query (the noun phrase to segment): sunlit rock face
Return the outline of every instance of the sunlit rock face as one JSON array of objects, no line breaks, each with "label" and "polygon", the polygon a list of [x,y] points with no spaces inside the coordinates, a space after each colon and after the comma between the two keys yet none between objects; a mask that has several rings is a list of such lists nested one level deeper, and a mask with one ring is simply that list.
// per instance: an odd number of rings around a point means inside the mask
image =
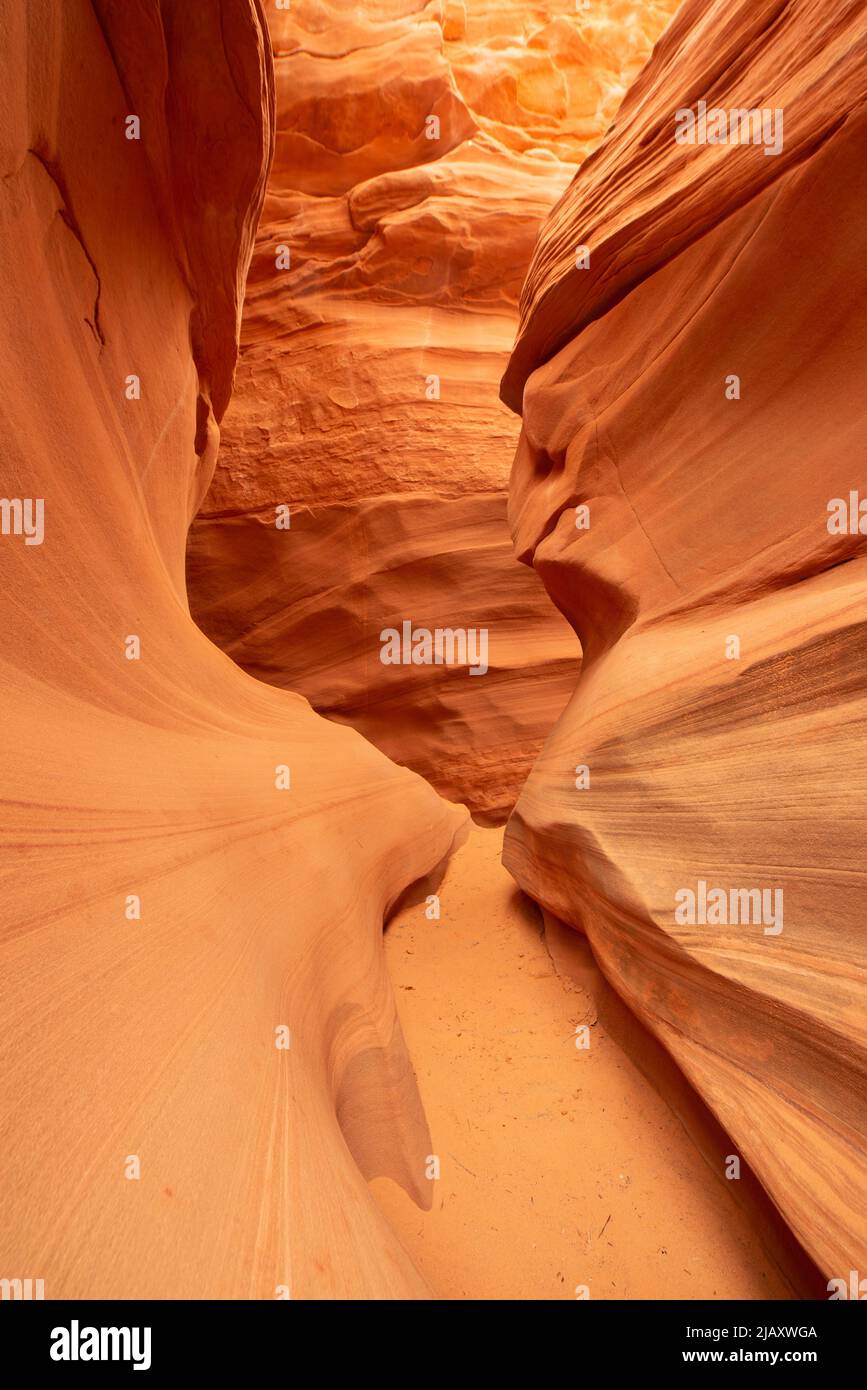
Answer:
[{"label": "sunlit rock face", "polygon": [[[542,4],[380,3],[351,7],[298,0],[288,12],[268,8],[277,77],[277,151],[248,284],[239,371],[214,482],[191,534],[188,569],[193,613],[205,632],[254,676],[304,693],[319,711],[356,727],[399,762],[407,763],[484,821],[504,820],[544,738],[575,684],[580,646],[532,572],[514,564],[506,516],[506,486],[519,424],[498,399],[498,383],[514,340],[519,292],[540,222],[606,127],[675,4]],[[464,665],[381,663],[381,633],[409,621],[415,630],[484,629],[488,635],[488,671],[473,678]],[[274,526],[280,505],[292,512],[289,530]]]},{"label": "sunlit rock face", "polygon": [[255,1],[1,0],[0,235],[0,408],[5,497],[0,538],[2,934],[3,978],[0,1000],[0,1272],[42,1279],[46,1298],[424,1297],[427,1289],[371,1199],[366,1179],[385,1172],[429,1205],[425,1165],[431,1144],[381,958],[382,913],[447,854],[466,817],[407,769],[398,769],[356,733],[317,717],[303,698],[253,681],[202,635],[189,616],[184,585],[185,530],[209,481],[235,362],[245,276],[274,142],[274,81],[262,13]]},{"label": "sunlit rock face", "polygon": [[[610,980],[667,1046],[733,1137],[734,1153],[755,1170],[799,1239],[831,1279],[865,1268],[865,1042],[865,819],[867,815],[867,495],[863,462],[867,361],[866,97],[867,19],[862,4],[685,3],[625,101],[610,137],[583,168],[544,226],[524,292],[521,333],[502,390],[524,417],[509,501],[516,544],[581,637],[585,661],[574,697],[545,745],[508,825],[505,861],[522,888],[586,935]],[[772,122],[758,143],[677,143],[678,114],[704,100],[718,109],[761,108]],[[575,263],[579,244],[590,247],[589,268]]]}]

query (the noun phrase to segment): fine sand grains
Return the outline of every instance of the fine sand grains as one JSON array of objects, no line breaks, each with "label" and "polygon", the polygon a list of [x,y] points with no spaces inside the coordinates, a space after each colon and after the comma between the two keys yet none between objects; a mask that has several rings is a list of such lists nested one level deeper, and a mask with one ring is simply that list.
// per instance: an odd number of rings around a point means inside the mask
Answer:
[{"label": "fine sand grains", "polygon": [[[474,828],[440,885],[441,919],[427,920],[424,903],[402,908],[386,930],[386,956],[441,1168],[431,1212],[422,1214],[390,1180],[372,1184],[381,1207],[436,1295],[454,1299],[575,1299],[577,1286],[586,1285],[592,1299],[661,1298],[785,1298],[793,1296],[722,1177],[717,1176],[665,1101],[597,1018],[596,997],[608,993],[582,938],[575,936],[585,986],[556,972],[541,929],[541,917],[500,864],[502,831]],[[590,1048],[575,1048],[575,1028],[589,1025]]]}]

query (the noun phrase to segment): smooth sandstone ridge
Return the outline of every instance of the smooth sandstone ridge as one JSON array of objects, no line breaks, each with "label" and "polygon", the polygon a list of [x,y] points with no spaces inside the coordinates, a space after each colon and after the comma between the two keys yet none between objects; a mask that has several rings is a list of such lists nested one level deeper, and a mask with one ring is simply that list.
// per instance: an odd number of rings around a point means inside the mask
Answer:
[{"label": "smooth sandstone ridge", "polygon": [[[269,8],[277,81],[277,151],[248,283],[238,376],[213,485],[191,532],[188,571],[193,613],[205,632],[249,672],[276,685],[298,690],[331,719],[354,725],[398,762],[407,763],[486,824],[505,821],[546,733],[561,712],[576,679],[581,650],[533,574],[514,563],[506,515],[508,471],[519,426],[497,395],[515,333],[519,292],[539,225],[604,130],[671,11],[675,0],[606,2],[578,14],[573,0],[526,3],[394,0],[352,9],[318,0],[294,0],[289,12]],[[489,670],[480,680],[447,665],[382,665],[380,633],[407,620],[419,629],[483,627],[489,634]],[[275,508],[291,509],[291,531],[275,529]]]},{"label": "smooth sandstone ridge", "polygon": [[304,699],[253,681],[202,635],[189,617],[184,586],[185,531],[211,478],[220,417],[230,393],[244,280],[274,141],[272,57],[258,0],[1,2],[0,23],[10,55],[0,93],[0,242],[6,272],[0,292],[0,407],[6,492],[44,502],[44,541],[31,545],[13,532],[0,538],[4,710],[2,844],[4,972],[0,1018],[0,1271],[44,1280],[45,1297],[426,1297],[427,1289],[373,1202],[365,1179],[386,1173],[427,1204],[429,1138],[381,957],[382,915],[410,884],[446,858],[466,818],[409,771],[397,768],[357,734],[316,716]]},{"label": "smooth sandstone ridge", "polygon": [[[506,831],[505,862],[520,885],[551,912],[586,933],[606,976],[679,1062],[826,1277],[844,1279],[867,1264],[865,888],[863,828],[867,814],[867,700],[864,693],[867,575],[865,535],[829,532],[829,502],[862,488],[867,344],[866,6],[838,1],[707,3],[686,2],[627,98],[605,143],[585,164],[543,229],[524,292],[522,331],[504,383],[504,397],[524,410],[509,505],[516,545],[581,638],[585,659],[575,695],[543,748]],[[719,107],[784,109],[786,142],[778,157],[759,146],[680,146],[674,139],[675,111],[704,99]],[[676,920],[677,893],[709,888],[782,890],[780,926]],[[574,247],[590,246],[590,268],[575,269]],[[576,507],[587,505],[590,528],[576,529]]]}]

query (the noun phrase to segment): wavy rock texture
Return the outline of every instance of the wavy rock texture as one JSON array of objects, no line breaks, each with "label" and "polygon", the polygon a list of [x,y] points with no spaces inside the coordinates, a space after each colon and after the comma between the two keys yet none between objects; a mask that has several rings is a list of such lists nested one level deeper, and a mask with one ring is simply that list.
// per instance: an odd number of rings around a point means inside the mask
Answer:
[{"label": "wavy rock texture", "polygon": [[[467,813],[445,804],[416,775],[393,766],[355,733],[316,717],[305,700],[254,682],[205,639],[188,616],[183,577],[186,528],[207,486],[234,367],[239,304],[273,141],[273,73],[257,0],[143,3],[2,0],[0,16],[9,56],[0,93],[0,239],[6,271],[0,293],[0,400],[7,493],[45,501],[42,545],[10,532],[0,538],[4,710],[2,844],[4,974],[0,1026],[0,1271],[45,1280],[45,1297],[235,1297],[424,1296],[426,1289],[369,1195],[365,1178],[386,1172],[429,1202],[423,1167],[430,1143],[381,960],[381,923],[388,904],[447,855]],[[124,137],[130,112],[141,118],[141,140]],[[278,789],[279,766],[290,767],[291,789]],[[126,397],[131,373],[140,378],[140,399]]]},{"label": "wavy rock texture", "polygon": [[[193,613],[205,632],[251,674],[305,694],[317,709],[355,728],[487,822],[504,821],[544,737],[574,687],[580,650],[532,574],[514,566],[506,516],[507,463],[516,445],[518,425],[496,396],[514,337],[519,291],[540,221],[601,135],[675,2],[595,4],[580,16],[571,0],[473,5],[388,0],[364,14],[317,0],[298,0],[288,13],[269,9],[277,76],[277,149],[248,286],[237,387],[212,488],[190,535],[189,578]],[[407,619],[422,627],[487,627],[491,667],[482,680],[444,666],[382,666],[379,633]],[[275,530],[275,507],[291,507],[291,531]],[[291,253],[289,268],[276,268],[281,245]]]},{"label": "wavy rock texture", "polygon": [[[715,1112],[804,1245],[830,1278],[865,1266],[865,1078],[864,821],[867,814],[867,700],[863,691],[867,622],[867,542],[862,534],[828,534],[828,502],[863,487],[863,402],[867,375],[867,180],[864,173],[867,6],[837,2],[706,4],[687,0],[624,104],[611,135],[579,173],[544,228],[526,286],[521,337],[504,383],[504,398],[523,406],[523,427],[512,480],[511,516],[518,547],[581,637],[585,663],[574,697],[545,746],[507,828],[505,861],[518,882],[550,911],[586,932],[607,976],[673,1055]],[[784,108],[786,145],[778,158],[754,146],[685,146],[674,143],[675,111],[704,97],[717,106]],[[712,887],[783,889],[783,927],[678,923],[675,894],[702,879]],[[574,270],[575,245],[591,246],[590,269]],[[574,507],[589,505],[590,530],[576,530]],[[576,788],[576,766],[589,767],[590,787]]]}]

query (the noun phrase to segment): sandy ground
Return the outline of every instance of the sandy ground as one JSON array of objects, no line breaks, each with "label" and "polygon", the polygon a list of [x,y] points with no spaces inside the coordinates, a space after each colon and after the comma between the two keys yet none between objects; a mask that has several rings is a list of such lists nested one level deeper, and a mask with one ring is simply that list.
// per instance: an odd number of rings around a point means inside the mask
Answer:
[{"label": "sandy ground", "polygon": [[[575,1299],[578,1286],[587,1286],[590,1298],[785,1298],[794,1296],[757,1234],[763,1222],[721,1174],[728,1145],[723,1133],[706,1139],[705,1154],[658,1091],[629,1056],[653,1057],[656,1044],[630,1016],[619,1028],[628,1052],[601,1020],[619,1017],[583,939],[575,933],[576,972],[588,989],[555,970],[536,908],[519,892],[499,861],[503,831],[476,828],[453,861],[440,888],[441,920],[428,921],[423,903],[401,909],[386,930],[386,953],[441,1168],[431,1212],[422,1214],[391,1181],[377,1179],[372,1189],[406,1248],[438,1296],[453,1299]],[[575,1028],[590,1024],[590,1049],[575,1048]],[[678,1104],[676,1080],[669,1088]]]}]

